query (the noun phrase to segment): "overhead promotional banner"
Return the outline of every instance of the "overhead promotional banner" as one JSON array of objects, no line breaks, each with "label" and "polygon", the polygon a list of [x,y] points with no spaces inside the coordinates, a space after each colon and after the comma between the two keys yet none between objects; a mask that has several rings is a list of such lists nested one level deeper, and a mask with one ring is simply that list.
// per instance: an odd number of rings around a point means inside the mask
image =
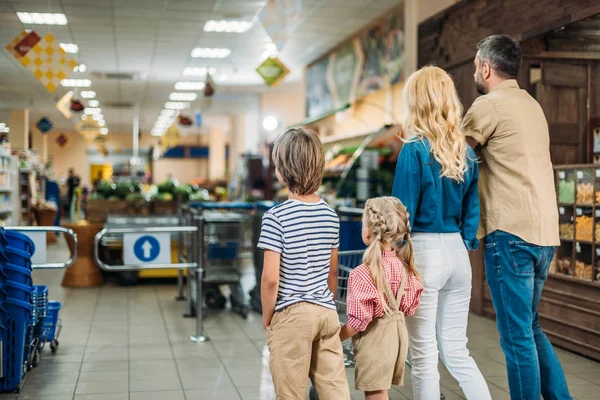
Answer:
[{"label": "overhead promotional banner", "polygon": [[23,31],[8,44],[6,48],[18,61],[29,52],[41,39],[38,34],[34,31]]},{"label": "overhead promotional banner", "polygon": [[302,0],[268,0],[257,16],[272,41],[281,53],[289,37],[296,27],[302,7]]},{"label": "overhead promotional banner", "polygon": [[76,130],[91,144],[98,135],[100,135],[100,126],[97,121],[94,120],[90,117],[81,120],[76,126]]},{"label": "overhead promotional banner", "polygon": [[61,48],[60,44],[51,33],[48,33],[20,59],[21,64],[32,72],[36,78],[40,81],[49,92],[53,92],[60,84],[61,80],[67,78],[79,64]]},{"label": "overhead promotional banner", "polygon": [[289,71],[283,63],[277,58],[268,58],[255,70],[263,79],[268,86],[277,86],[289,73]]},{"label": "overhead promotional banner", "polygon": [[71,117],[71,102],[73,97],[73,93],[69,90],[56,104],[57,109],[68,119],[72,118]]},{"label": "overhead promotional banner", "polygon": [[51,121],[46,117],[42,117],[36,124],[36,128],[43,134],[45,134],[50,131],[53,127],[53,125]]},{"label": "overhead promotional banner", "polygon": [[314,118],[332,111],[354,101],[359,98],[383,88],[388,84],[392,85],[404,80],[404,51],[403,18],[402,12],[388,18],[368,31],[349,40],[335,50],[307,68],[306,72],[307,114],[308,118]]},{"label": "overhead promotional banner", "polygon": [[161,148],[163,153],[170,148],[175,147],[181,138],[181,134],[174,124],[169,127],[161,138]]}]

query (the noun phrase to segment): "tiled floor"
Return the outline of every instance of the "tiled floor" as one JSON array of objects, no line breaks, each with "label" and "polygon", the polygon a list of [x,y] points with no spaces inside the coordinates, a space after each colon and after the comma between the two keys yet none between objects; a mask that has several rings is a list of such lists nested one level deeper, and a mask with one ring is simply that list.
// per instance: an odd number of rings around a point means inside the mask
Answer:
[{"label": "tiled floor", "polygon": [[[267,362],[268,356],[259,315],[251,315],[247,321],[228,312],[212,315],[206,320],[206,330],[212,341],[198,344],[190,343],[188,338],[194,331],[194,321],[182,318],[184,304],[174,301],[175,287],[162,285],[130,287],[105,286],[97,289],[67,290],[60,287],[61,272],[36,271],[34,277],[36,283],[50,285],[50,298],[62,301],[64,306],[61,315],[64,325],[58,352],[54,356],[47,350],[41,363],[29,376],[20,394],[3,394],[0,398],[48,400],[252,400],[275,399]],[[469,325],[470,349],[488,381],[494,400],[509,399],[503,356],[498,344],[498,337],[493,322],[473,315]],[[558,349],[572,392],[577,399],[600,399],[600,364]],[[447,400],[463,399],[458,386],[442,366],[441,371],[443,389]],[[411,399],[411,381],[408,373],[404,387],[392,390],[390,399]],[[348,375],[351,385],[353,381],[353,369],[348,369]],[[363,398],[361,393],[353,391],[353,399]],[[62,252],[62,247],[51,249],[53,253]]]}]

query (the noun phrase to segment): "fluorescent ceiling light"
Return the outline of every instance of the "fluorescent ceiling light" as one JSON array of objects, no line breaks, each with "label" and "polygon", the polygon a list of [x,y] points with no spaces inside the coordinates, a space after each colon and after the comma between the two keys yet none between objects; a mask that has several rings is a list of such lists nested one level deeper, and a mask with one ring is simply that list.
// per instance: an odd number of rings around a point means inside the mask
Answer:
[{"label": "fluorescent ceiling light", "polygon": [[10,132],[10,128],[5,124],[7,123],[0,123],[0,133],[8,133]]},{"label": "fluorescent ceiling light", "polygon": [[81,91],[81,97],[85,99],[92,99],[96,97],[96,92],[94,91]]},{"label": "fluorescent ceiling light", "polygon": [[164,134],[164,130],[155,128],[154,127],[151,131],[151,135],[154,136],[162,136]]},{"label": "fluorescent ceiling light", "polygon": [[174,118],[172,116],[162,115],[158,117],[157,121],[172,121]]},{"label": "fluorescent ceiling light", "polygon": [[264,118],[263,123],[263,127],[266,131],[271,132],[277,129],[279,122],[276,117],[272,116],[268,116]]},{"label": "fluorescent ceiling light", "polygon": [[278,50],[275,44],[273,43],[269,43],[266,47],[266,48],[261,57],[261,59],[264,59],[274,57],[278,55]]},{"label": "fluorescent ceiling light", "polygon": [[64,87],[91,87],[92,83],[90,79],[63,79],[60,84]]},{"label": "fluorescent ceiling light", "polygon": [[225,74],[221,74],[218,79],[220,83],[221,82],[222,82],[226,80],[227,79],[227,75]]},{"label": "fluorescent ceiling light", "polygon": [[176,110],[165,109],[161,111],[161,116],[168,116],[172,117],[176,116],[179,112]]},{"label": "fluorescent ceiling light", "polygon": [[191,53],[191,58],[206,58],[219,59],[228,57],[231,53],[231,50],[226,48],[194,48]]},{"label": "fluorescent ceiling light", "polygon": [[186,67],[183,71],[183,75],[186,76],[195,76],[204,77],[207,73],[207,72],[213,75],[216,73],[216,68],[210,67],[211,68],[203,67]]},{"label": "fluorescent ceiling light", "polygon": [[89,100],[88,102],[88,106],[91,107],[98,107],[99,105],[100,104],[98,100]]},{"label": "fluorescent ceiling light", "polygon": [[174,86],[175,90],[203,90],[205,87],[205,83],[200,81],[178,81],[180,82],[176,82]]},{"label": "fluorescent ceiling light", "polygon": [[21,12],[17,12],[18,17],[23,24],[28,24],[51,25],[66,25],[68,21],[65,15],[60,13],[37,13]]},{"label": "fluorescent ceiling light", "polygon": [[180,110],[185,109],[190,107],[190,103],[186,102],[168,102],[164,104],[166,109]]},{"label": "fluorescent ceiling light", "polygon": [[98,121],[98,125],[101,127],[104,127],[106,123],[105,122],[104,120],[100,120],[102,121]]},{"label": "fluorescent ceiling light", "polygon": [[193,101],[197,99],[198,97],[197,93],[189,92],[175,92],[170,94],[169,99],[169,100],[174,101]]},{"label": "fluorescent ceiling light", "polygon": [[93,120],[98,121],[104,121],[104,116],[101,114],[96,114],[92,116]]},{"label": "fluorescent ceiling light", "polygon": [[252,21],[236,20],[208,20],[204,26],[204,31],[207,32],[232,33],[243,33],[248,31],[252,27],[253,23]]},{"label": "fluorescent ceiling light", "polygon": [[95,115],[103,113],[101,112],[103,111],[99,108],[86,108],[84,111],[84,113],[90,115]]},{"label": "fluorescent ceiling light", "polygon": [[106,128],[101,128],[100,130],[100,134],[105,135],[107,135],[109,132],[108,128],[104,127]]},{"label": "fluorescent ceiling light", "polygon": [[69,53],[74,54],[78,53],[78,45],[71,43],[60,43],[61,48],[66,52]]},{"label": "fluorescent ceiling light", "polygon": [[87,66],[84,64],[80,64],[74,68],[74,72],[85,72],[87,70]]}]

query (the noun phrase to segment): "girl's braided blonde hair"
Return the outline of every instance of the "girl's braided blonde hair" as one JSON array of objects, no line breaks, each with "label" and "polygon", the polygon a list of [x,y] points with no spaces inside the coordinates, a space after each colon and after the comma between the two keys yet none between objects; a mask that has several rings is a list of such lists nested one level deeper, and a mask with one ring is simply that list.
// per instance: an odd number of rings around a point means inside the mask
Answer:
[{"label": "girl's braided blonde hair", "polygon": [[382,261],[383,246],[392,246],[398,257],[412,274],[419,276],[414,264],[414,253],[413,246],[410,236],[410,223],[407,210],[400,200],[394,197],[381,197],[370,199],[366,202],[362,225],[370,231],[372,240],[363,257],[363,263],[368,266],[371,276],[379,295],[385,314],[388,314],[396,310],[391,310],[385,295],[385,278]]}]

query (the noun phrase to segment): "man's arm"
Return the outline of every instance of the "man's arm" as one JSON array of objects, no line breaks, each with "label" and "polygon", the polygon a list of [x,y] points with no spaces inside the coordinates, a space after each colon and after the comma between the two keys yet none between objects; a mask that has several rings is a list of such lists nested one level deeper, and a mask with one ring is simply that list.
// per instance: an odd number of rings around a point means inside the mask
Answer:
[{"label": "man's arm", "polygon": [[462,129],[469,145],[475,150],[479,146],[485,146],[488,141],[492,136],[496,129],[498,124],[498,118],[496,110],[491,101],[484,97],[479,97],[474,102],[463,119],[462,125]]}]

